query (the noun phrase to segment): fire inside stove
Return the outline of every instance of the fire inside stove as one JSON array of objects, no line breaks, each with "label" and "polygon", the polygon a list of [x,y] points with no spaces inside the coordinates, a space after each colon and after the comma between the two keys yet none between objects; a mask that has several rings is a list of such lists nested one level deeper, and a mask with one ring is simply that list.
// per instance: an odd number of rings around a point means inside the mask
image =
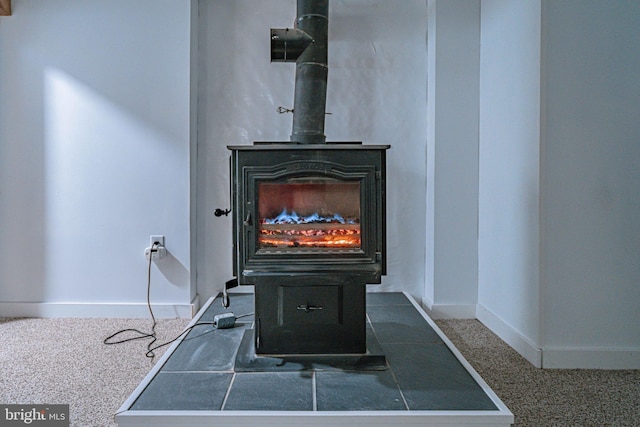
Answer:
[{"label": "fire inside stove", "polygon": [[260,248],[315,248],[338,249],[356,249],[361,247],[360,211],[360,183],[321,178],[297,178],[284,183],[261,183],[258,187],[259,235],[258,240]]}]

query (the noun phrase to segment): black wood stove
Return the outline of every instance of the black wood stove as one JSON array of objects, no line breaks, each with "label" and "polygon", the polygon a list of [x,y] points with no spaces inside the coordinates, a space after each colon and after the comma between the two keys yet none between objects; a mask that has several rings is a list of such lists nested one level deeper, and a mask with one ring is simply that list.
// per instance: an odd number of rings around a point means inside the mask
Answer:
[{"label": "black wood stove", "polygon": [[267,142],[230,146],[234,251],[234,274],[239,285],[254,285],[255,303],[253,341],[256,355],[356,355],[366,353],[366,284],[379,284],[386,271],[385,228],[385,155],[388,145],[364,145],[360,143],[326,143],[324,133],[327,69],[328,1],[299,0],[295,29],[271,29],[272,61],[295,61],[297,65],[293,128],[291,142]]},{"label": "black wood stove", "polygon": [[292,354],[364,353],[366,349],[365,330],[365,285],[379,283],[385,271],[385,174],[384,164],[386,147],[351,144],[292,145],[274,143],[249,146],[231,146],[235,248],[234,271],[240,284],[255,285],[255,347],[258,354]]}]

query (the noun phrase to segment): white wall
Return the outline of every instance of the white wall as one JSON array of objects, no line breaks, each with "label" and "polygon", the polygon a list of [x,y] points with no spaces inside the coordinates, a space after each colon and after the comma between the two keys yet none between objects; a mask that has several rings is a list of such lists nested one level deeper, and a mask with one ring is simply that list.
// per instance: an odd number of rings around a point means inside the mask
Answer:
[{"label": "white wall", "polygon": [[[371,290],[404,290],[421,299],[424,285],[426,163],[426,5],[424,1],[389,2],[382,0],[332,0],[330,6],[329,29],[329,67],[326,130],[327,141],[362,141],[366,144],[392,144],[388,154],[388,273],[381,286],[373,286]],[[218,207],[229,207],[229,174],[227,145],[250,144],[254,141],[288,141],[291,133],[291,114],[277,115],[277,106],[292,108],[295,65],[290,63],[270,63],[269,29],[292,27],[296,12],[296,2],[292,0],[262,2],[244,1],[200,1],[200,83],[198,167],[198,292],[205,296],[218,292],[231,276],[231,217],[214,218],[213,211]]]},{"label": "white wall", "polygon": [[540,124],[540,103],[541,1],[514,2],[509,0],[483,0],[481,11],[480,107],[479,205],[478,272],[478,317],[495,330],[512,335],[509,341],[535,364],[540,366],[539,305],[539,266]]},{"label": "white wall", "polygon": [[640,2],[607,2],[574,0],[561,2],[544,2],[543,29],[545,52],[543,64],[545,86],[543,100],[546,122],[543,135],[542,213],[544,217],[542,251],[543,272],[544,364],[551,367],[574,366],[640,366],[640,143],[640,81],[637,76],[640,65]]},{"label": "white wall", "polygon": [[190,315],[192,291],[189,281],[189,227],[190,3],[165,0],[114,1],[52,0],[14,3],[13,16],[0,18],[0,233],[0,309],[3,315],[146,315],[146,262],[143,253],[151,234],[165,234],[170,257],[154,267],[152,301],[170,306],[163,315]]},{"label": "white wall", "polygon": [[482,29],[480,112],[479,286],[478,317],[536,366],[556,368],[640,368],[640,331],[637,327],[640,310],[640,266],[637,255],[640,251],[640,124],[640,88],[636,71],[639,65],[640,5],[622,2],[576,1],[513,2],[504,0],[484,0],[481,11]]},{"label": "white wall", "polygon": [[478,111],[480,32],[479,1],[457,0],[440,1],[430,0],[429,4],[428,49],[428,88],[427,203],[426,275],[424,303],[435,317],[474,317],[477,298],[478,264],[477,230],[478,202]]}]

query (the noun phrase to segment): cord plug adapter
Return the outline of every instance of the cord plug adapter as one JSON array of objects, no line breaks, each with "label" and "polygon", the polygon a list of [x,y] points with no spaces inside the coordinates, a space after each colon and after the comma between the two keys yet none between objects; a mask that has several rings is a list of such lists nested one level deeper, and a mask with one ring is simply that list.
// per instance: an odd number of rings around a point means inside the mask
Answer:
[{"label": "cord plug adapter", "polygon": [[165,236],[161,235],[150,235],[150,247],[145,248],[144,255],[147,260],[157,261],[167,256],[167,250],[165,246]]},{"label": "cord plug adapter", "polygon": [[235,326],[236,316],[232,313],[225,313],[214,316],[213,323],[215,328],[220,329],[231,328]]},{"label": "cord plug adapter", "polygon": [[156,261],[166,257],[167,253],[167,251],[166,247],[155,245],[157,246],[149,247],[145,248],[144,254],[147,261],[151,256],[151,260]]}]

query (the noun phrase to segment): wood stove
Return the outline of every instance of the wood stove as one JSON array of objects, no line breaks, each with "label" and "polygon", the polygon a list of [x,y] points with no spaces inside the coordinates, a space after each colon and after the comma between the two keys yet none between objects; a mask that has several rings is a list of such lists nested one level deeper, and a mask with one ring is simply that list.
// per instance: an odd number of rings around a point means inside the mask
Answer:
[{"label": "wood stove", "polygon": [[234,225],[234,272],[240,285],[255,285],[255,348],[257,354],[295,354],[366,353],[365,285],[380,283],[382,275],[386,273],[385,241],[385,151],[389,146],[332,143],[299,145],[288,143],[269,143],[250,146],[230,146],[232,173]]},{"label": "wood stove", "polygon": [[234,252],[234,274],[239,285],[254,285],[255,303],[253,341],[256,355],[361,355],[367,353],[366,326],[366,284],[379,284],[386,271],[385,226],[385,155],[389,145],[364,145],[360,143],[327,143],[324,132],[327,68],[328,0],[298,0],[295,29],[271,29],[271,61],[297,63],[291,141],[230,146]]}]

